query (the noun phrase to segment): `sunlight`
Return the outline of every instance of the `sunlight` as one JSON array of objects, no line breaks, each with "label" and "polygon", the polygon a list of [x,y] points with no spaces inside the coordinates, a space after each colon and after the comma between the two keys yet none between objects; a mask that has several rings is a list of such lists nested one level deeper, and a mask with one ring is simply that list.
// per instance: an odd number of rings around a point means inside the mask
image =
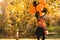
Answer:
[{"label": "sunlight", "polygon": [[3,0],[0,0],[1,3]]}]

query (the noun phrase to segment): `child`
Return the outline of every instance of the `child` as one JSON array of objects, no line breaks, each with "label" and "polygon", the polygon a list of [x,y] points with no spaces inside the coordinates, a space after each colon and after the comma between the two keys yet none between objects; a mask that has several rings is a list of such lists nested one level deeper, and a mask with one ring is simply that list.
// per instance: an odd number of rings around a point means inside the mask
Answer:
[{"label": "child", "polygon": [[39,40],[40,36],[42,36],[42,40],[45,40],[45,35],[46,25],[45,21],[43,17],[45,16],[47,11],[45,2],[41,0],[41,2],[40,3],[35,1],[34,0],[33,4],[31,4],[29,13],[34,14],[35,14],[35,16],[37,19],[37,26],[36,24],[37,28],[35,34],[36,35],[38,40]]},{"label": "child", "polygon": [[42,18],[37,18],[38,22],[37,20],[37,28],[35,33],[37,37],[38,40],[39,40],[39,39],[42,35],[42,40],[45,40],[45,32],[44,32],[46,29],[46,24],[43,18],[41,17]]}]

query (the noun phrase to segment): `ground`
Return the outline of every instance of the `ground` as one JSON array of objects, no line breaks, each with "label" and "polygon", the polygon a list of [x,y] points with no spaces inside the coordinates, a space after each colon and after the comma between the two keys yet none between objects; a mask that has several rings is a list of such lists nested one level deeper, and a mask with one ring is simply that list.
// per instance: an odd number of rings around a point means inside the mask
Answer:
[{"label": "ground", "polygon": [[[21,40],[38,40],[36,39],[18,39]],[[0,39],[1,40],[17,40],[15,39]],[[44,39],[47,40],[60,40],[60,39]]]}]

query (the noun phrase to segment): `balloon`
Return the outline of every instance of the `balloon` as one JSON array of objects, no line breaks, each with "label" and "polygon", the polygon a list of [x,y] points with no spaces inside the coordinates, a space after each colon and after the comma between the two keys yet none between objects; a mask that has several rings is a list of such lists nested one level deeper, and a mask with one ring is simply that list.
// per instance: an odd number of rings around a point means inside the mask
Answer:
[{"label": "balloon", "polygon": [[[30,14],[35,14],[36,12],[39,12],[39,16],[41,16],[41,17],[44,16],[44,13],[43,12],[45,12],[45,10],[43,11],[44,8],[46,8],[47,6],[46,3],[44,2],[44,0],[40,0],[40,2],[37,5],[34,6],[32,3],[30,4],[30,9],[29,9],[29,12]],[[36,1],[35,2],[36,2]],[[36,3],[35,3],[36,4]]]},{"label": "balloon", "polygon": [[29,13],[31,14],[35,14],[36,12],[35,8],[32,3],[31,5],[30,3]]}]

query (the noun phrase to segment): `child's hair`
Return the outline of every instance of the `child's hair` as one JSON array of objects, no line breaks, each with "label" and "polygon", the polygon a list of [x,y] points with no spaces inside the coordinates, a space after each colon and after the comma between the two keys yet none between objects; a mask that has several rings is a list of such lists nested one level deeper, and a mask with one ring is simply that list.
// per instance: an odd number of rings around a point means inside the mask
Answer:
[{"label": "child's hair", "polygon": [[47,12],[47,9],[45,8],[44,7],[42,12],[45,13]]}]

